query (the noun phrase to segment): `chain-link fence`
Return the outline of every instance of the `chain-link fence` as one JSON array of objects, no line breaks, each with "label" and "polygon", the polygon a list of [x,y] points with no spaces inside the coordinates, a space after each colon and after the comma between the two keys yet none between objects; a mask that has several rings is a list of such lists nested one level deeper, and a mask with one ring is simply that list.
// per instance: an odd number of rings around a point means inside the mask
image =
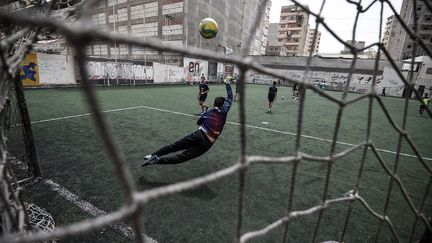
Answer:
[{"label": "chain-link fence", "polygon": [[[1,40],[2,72],[0,104],[2,108],[2,113],[6,112],[9,84],[26,52],[35,40],[39,29],[48,29],[56,31],[63,35],[74,50],[80,74],[83,80],[82,86],[107,152],[112,159],[119,182],[124,190],[126,202],[121,208],[109,214],[55,229],[52,233],[37,231],[26,232],[23,225],[27,224],[22,204],[9,204],[11,195],[19,203],[19,187],[13,187],[15,181],[9,179],[10,167],[7,160],[6,131],[5,120],[2,126],[1,148],[1,177],[2,191],[2,209],[10,216],[11,207],[20,210],[16,228],[4,231],[2,242],[29,242],[58,239],[93,231],[121,221],[131,223],[135,233],[136,242],[145,242],[140,215],[140,208],[150,201],[193,189],[228,176],[239,174],[238,204],[235,240],[239,242],[245,242],[262,236],[278,227],[285,227],[284,240],[287,240],[290,222],[295,218],[318,214],[312,241],[316,243],[322,220],[323,211],[337,204],[345,203],[348,209],[346,214],[335,220],[344,220],[343,226],[340,230],[340,241],[344,241],[348,226],[352,220],[352,209],[360,205],[380,221],[376,232],[369,232],[377,242],[385,224],[389,228],[394,239],[399,242],[404,241],[398,235],[394,225],[388,215],[392,190],[398,187],[416,219],[412,228],[403,230],[412,231],[410,242],[413,238],[420,220],[427,229],[431,230],[427,217],[423,212],[432,182],[432,172],[430,164],[424,160],[406,129],[406,124],[409,98],[405,98],[403,118],[401,127],[393,118],[374,88],[376,83],[376,75],[374,75],[370,91],[352,100],[347,98],[352,76],[356,68],[357,56],[362,50],[346,43],[334,31],[321,16],[326,0],[322,1],[320,12],[316,13],[302,6],[300,2],[293,0],[294,3],[316,18],[315,30],[324,29],[351,51],[353,57],[350,72],[341,98],[334,97],[304,80],[297,80],[279,74],[254,62],[246,56],[256,30],[248,30],[248,36],[243,44],[242,56],[233,55],[229,57],[206,50],[182,47],[170,47],[157,40],[148,38],[139,39],[99,32],[84,24],[69,25],[46,17],[37,19],[17,13],[0,13],[0,21],[15,26],[21,26],[21,30],[11,33]],[[143,191],[137,191],[130,171],[125,162],[125,158],[112,135],[94,90],[86,79],[87,75],[84,61],[86,45],[97,39],[101,41],[132,45],[166,52],[167,51],[185,56],[233,64],[240,68],[240,159],[232,165],[217,172],[190,180]],[[300,87],[299,111],[297,119],[295,146],[292,156],[280,157],[248,156],[246,152],[246,120],[245,79],[247,71],[253,71],[285,80]],[[278,163],[292,166],[291,182],[287,199],[287,213],[271,224],[259,230],[248,232],[242,231],[245,200],[245,176],[248,167],[258,164],[273,164]],[[305,153],[301,149],[306,88],[312,90],[338,106],[330,153],[326,156],[317,156]],[[293,205],[298,165],[312,161],[325,164],[325,182],[321,201],[318,205],[302,211],[293,211]],[[364,99],[368,100],[368,119],[364,141],[342,152],[336,151],[343,111],[352,104]],[[429,175],[427,187],[419,205],[415,205],[397,172],[403,142],[407,143]],[[389,178],[389,186],[382,212],[373,209],[358,191],[365,165],[368,154],[376,158]],[[374,103],[379,105],[393,128],[399,134],[394,168],[390,168],[371,139],[372,115]],[[340,198],[328,199],[331,175],[335,161],[355,151],[362,151],[356,182],[348,192]],[[423,39],[419,37],[419,29],[415,20],[413,27],[407,25],[389,0],[376,0],[365,6],[359,1],[346,0],[358,8],[352,33],[352,40],[356,40],[356,28],[360,16],[374,5],[381,6],[380,31],[383,23],[383,8],[388,5],[407,34],[414,41],[412,63],[419,47],[431,58],[432,53]],[[412,74],[406,79],[382,43],[377,42],[364,48],[377,47],[379,51],[376,57],[376,74],[381,55],[385,56],[407,88],[411,90],[417,99],[422,100],[419,92],[415,89]],[[88,15],[87,10],[98,1],[82,1],[73,7],[70,12],[84,16]],[[22,45],[10,56],[5,50],[18,40],[24,40]],[[412,0],[410,4],[414,6],[413,19],[416,20],[416,6],[418,2],[423,2],[432,13],[431,3],[427,1]],[[260,21],[267,2],[262,0],[256,20]],[[310,70],[312,55],[310,52],[304,78]],[[428,115],[432,116],[431,109],[426,109]],[[380,41],[382,36],[380,32],[378,37]]]}]

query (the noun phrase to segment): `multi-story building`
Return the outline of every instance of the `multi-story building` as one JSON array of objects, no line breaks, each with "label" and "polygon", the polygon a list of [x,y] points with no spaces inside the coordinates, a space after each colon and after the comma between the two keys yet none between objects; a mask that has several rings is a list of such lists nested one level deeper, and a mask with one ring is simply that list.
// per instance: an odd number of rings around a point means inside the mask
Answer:
[{"label": "multi-story building", "polygon": [[[414,19],[414,14],[413,1],[408,0],[404,0],[402,4],[400,15],[402,19],[412,32],[414,32],[414,22],[417,21],[418,35],[426,44],[429,50],[432,48],[432,14],[427,7],[422,1],[417,1],[416,12],[416,19]],[[414,46],[413,41],[397,19],[394,19],[392,31],[395,34],[390,36],[388,43],[388,50],[392,58],[396,60],[403,60],[411,58]],[[415,55],[420,56],[425,55],[425,50],[418,45],[417,50]]]},{"label": "multi-story building", "polygon": [[[346,43],[352,46],[353,46],[358,49],[363,49],[365,46],[365,41],[359,41],[347,40]],[[344,46],[344,50],[341,51],[341,54],[352,54],[351,50],[348,47]],[[357,54],[363,54],[363,50],[362,52],[358,52]]]},{"label": "multi-story building", "polygon": [[[257,12],[260,4],[260,0],[244,0],[240,1],[222,0],[205,1],[195,0],[99,0],[96,5],[91,11],[91,23],[100,31],[106,31],[114,34],[125,35],[140,38],[151,37],[159,39],[165,44],[172,46],[192,46],[219,52],[233,52],[239,55],[246,36],[255,22]],[[181,65],[183,57],[177,54],[152,50],[130,45],[115,43],[94,42],[85,49],[88,56],[103,57],[110,59],[137,59],[152,62],[158,62]],[[267,41],[267,32],[271,1],[269,1],[260,24],[257,28],[256,37],[253,41],[248,54],[263,54]],[[198,26],[201,20],[210,16],[217,21],[220,30],[214,39],[205,39],[199,35]],[[21,7],[23,1],[9,0],[5,8],[17,10]]]},{"label": "multi-story building", "polygon": [[304,50],[304,54],[307,55],[311,52],[312,46],[314,47],[312,51],[312,54],[316,54],[318,53],[321,37],[321,33],[320,31],[316,31],[317,36],[315,40],[315,45],[313,45],[314,37],[315,33],[315,29],[308,29],[307,33],[305,49]]},{"label": "multi-story building", "polygon": [[[269,24],[270,16],[271,5],[271,1],[268,1],[261,21],[259,27],[256,28],[256,36],[252,44],[251,53],[253,55],[264,55],[265,53],[268,41]],[[255,20],[251,19],[250,19],[251,24]],[[255,12],[259,10],[255,9]],[[253,16],[252,14],[248,17]]]},{"label": "multi-story building", "polygon": [[[288,56],[295,56],[304,55],[304,50],[305,50],[309,18],[309,13],[304,10],[300,7],[295,5],[288,6],[282,6],[281,10],[280,21],[280,28],[279,32],[278,41],[280,45],[286,47]],[[308,8],[307,4],[305,7]]]},{"label": "multi-story building", "polygon": [[285,46],[282,50],[282,46],[278,41],[278,40],[280,25],[279,23],[270,23],[269,25],[268,34],[268,38],[267,45],[265,53],[266,56],[279,56],[286,55],[286,50]]},{"label": "multi-story building", "polygon": [[[192,46],[215,51],[240,53],[242,44],[255,20],[256,15],[247,13],[257,13],[260,0],[244,1],[217,0],[209,2],[195,0],[109,0],[105,4],[101,1],[100,8],[93,11],[93,16],[106,15],[107,21],[106,26],[112,31],[139,37],[152,37],[160,39],[166,44],[173,46]],[[111,58],[117,54],[125,58],[141,59],[145,58],[149,60],[172,64],[181,64],[183,57],[170,53],[162,53],[135,47],[118,46],[112,44],[108,54]],[[271,3],[269,0],[268,10],[263,16],[250,49],[251,54],[261,54],[263,43],[267,35],[265,27],[268,22]],[[206,17],[211,17],[217,21],[220,30],[214,39],[205,39],[200,36],[198,29],[199,22]],[[93,55],[98,55],[95,51],[93,47]],[[98,47],[96,43],[96,51]],[[116,47],[119,51],[115,51]]]},{"label": "multi-story building", "polygon": [[265,18],[263,19],[264,23],[263,31],[263,35],[261,39],[261,55],[264,55],[265,53],[268,41],[268,36],[270,20],[270,14],[272,2],[271,3],[271,0],[267,2],[267,4],[265,14]]},{"label": "multi-story building", "polygon": [[386,21],[386,24],[383,37],[382,40],[382,42],[385,48],[388,48],[389,46],[389,44],[390,38],[395,36],[394,28],[395,22],[395,16],[393,15],[389,17],[388,17]]},{"label": "multi-story building", "polygon": [[278,23],[271,23],[269,24],[268,33],[268,45],[273,45],[271,46],[278,45],[279,45],[278,39],[280,27],[280,24]]}]

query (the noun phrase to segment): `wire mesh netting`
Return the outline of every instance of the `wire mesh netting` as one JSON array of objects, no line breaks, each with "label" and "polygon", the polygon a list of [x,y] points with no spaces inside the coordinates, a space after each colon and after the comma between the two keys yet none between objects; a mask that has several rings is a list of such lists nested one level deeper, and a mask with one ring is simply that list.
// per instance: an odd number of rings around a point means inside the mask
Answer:
[{"label": "wire mesh netting", "polygon": [[[339,232],[340,241],[344,241],[348,227],[353,220],[352,211],[354,207],[362,207],[380,222],[375,232],[369,232],[377,242],[385,226],[389,229],[394,240],[398,242],[412,240],[418,226],[432,230],[424,210],[432,182],[432,172],[430,164],[422,157],[409,133],[405,132],[409,97],[405,99],[404,113],[401,125],[395,121],[374,88],[377,80],[378,66],[381,55],[385,56],[407,88],[412,91],[417,99],[421,100],[420,94],[414,87],[413,75],[405,78],[383,44],[379,41],[365,48],[361,49],[346,43],[336,34],[321,15],[327,1],[323,0],[320,11],[316,13],[305,7],[298,1],[291,1],[316,18],[315,32],[323,28],[350,50],[353,56],[349,75],[341,99],[324,92],[306,80],[307,74],[310,70],[312,51],[309,56],[304,77],[301,81],[281,75],[252,61],[247,55],[256,30],[252,28],[248,33],[242,52],[243,56],[226,56],[206,50],[164,45],[157,40],[148,38],[139,39],[99,32],[84,24],[69,25],[52,19],[48,16],[35,19],[18,13],[0,13],[0,21],[15,26],[21,26],[21,30],[12,32],[1,40],[2,70],[1,96],[2,112],[6,110],[6,98],[10,96],[8,92],[10,79],[15,75],[19,62],[37,38],[37,33],[42,29],[55,30],[64,36],[74,51],[80,75],[83,79],[82,86],[107,152],[112,159],[119,182],[124,189],[126,204],[117,210],[109,214],[55,229],[49,233],[37,231],[25,232],[22,225],[27,224],[24,210],[16,223],[21,226],[4,234],[2,240],[6,242],[27,242],[53,240],[86,233],[120,222],[130,222],[134,230],[136,242],[144,242],[145,238],[140,216],[141,207],[150,201],[193,189],[235,174],[239,175],[238,203],[236,233],[234,237],[237,242],[244,242],[261,237],[279,227],[284,227],[284,242],[290,229],[288,224],[295,218],[317,215],[312,241],[316,243],[322,222],[323,212],[336,205],[344,204],[347,208],[346,212],[334,221],[345,221]],[[137,191],[133,178],[122,154],[111,133],[97,97],[93,88],[86,79],[87,75],[85,65],[85,47],[95,39],[102,41],[133,45],[160,51],[167,51],[185,56],[233,64],[240,68],[240,159],[230,166],[217,172],[190,180],[143,191]],[[278,78],[300,86],[299,113],[297,121],[295,148],[291,156],[281,157],[249,156],[246,152],[246,118],[245,81],[247,71],[253,71]],[[287,200],[287,212],[271,224],[255,231],[244,232],[243,227],[245,198],[246,174],[248,168],[257,164],[274,164],[275,162],[293,167]],[[303,152],[302,147],[303,114],[306,96],[306,89],[313,90],[338,106],[333,135],[331,149],[327,156],[317,156]],[[320,203],[313,207],[303,210],[293,210],[294,195],[299,163],[319,162],[325,165],[324,175],[325,180]],[[368,100],[368,119],[364,141],[340,153],[336,149],[341,123],[342,114],[350,105],[364,99]],[[417,206],[398,175],[398,165],[400,158],[402,143],[408,144],[417,157],[417,161],[423,166],[429,177],[426,190]],[[359,191],[367,155],[372,155],[379,163],[389,179],[387,193],[382,211],[378,211],[369,205]],[[392,168],[388,165],[371,139],[373,103],[378,103],[391,125],[398,134],[396,157]],[[330,179],[335,161],[355,151],[361,151],[362,155],[358,165],[357,179],[352,188],[339,198],[329,198]],[[355,71],[358,53],[370,47],[379,48],[375,64],[375,74],[369,91],[353,100],[347,98],[352,76]],[[421,48],[431,58],[432,52],[420,36],[416,23],[412,29],[403,20],[389,0],[373,1],[367,6],[362,5],[361,1],[346,0],[358,8],[352,33],[352,40],[356,40],[356,27],[360,16],[376,4],[382,9],[386,6],[390,8],[410,38],[414,41],[412,62],[413,64],[417,49]],[[395,188],[399,188],[415,219],[412,228],[402,230],[411,232],[410,239],[401,239],[388,213],[391,202],[391,195]],[[12,207],[22,208],[23,204],[12,205],[9,201],[10,195],[16,195],[19,190],[9,178],[11,171],[6,169],[9,165],[5,155],[7,151],[6,142],[6,126],[2,126],[1,162],[2,207],[7,213]],[[82,17],[88,15],[86,9],[90,9],[98,1],[82,1],[72,7],[70,13],[78,13]],[[257,27],[268,1],[263,0],[256,15],[256,23],[251,25]],[[413,19],[416,20],[416,4],[422,1],[432,13],[431,4],[427,1],[413,0]],[[23,40],[21,45],[11,56],[6,50],[18,40]],[[383,24],[383,15],[381,10],[380,31]],[[432,116],[431,110],[426,108],[427,115]],[[382,40],[381,31],[377,40]],[[19,202],[17,195],[15,201]]]},{"label": "wire mesh netting", "polygon": [[[30,225],[31,225],[33,229],[36,229],[40,231],[47,232],[52,232],[55,228],[55,224],[54,220],[51,215],[43,209],[34,204],[30,204],[24,203],[28,216]],[[44,241],[45,242],[56,242],[55,238],[54,240]]]},{"label": "wire mesh netting", "polygon": [[18,101],[13,89],[12,89],[10,93],[7,105],[9,107],[7,116],[8,118],[8,123],[7,127],[8,131],[8,137],[7,141],[8,151],[9,157],[14,161],[18,161],[22,162],[22,170],[15,170],[16,176],[20,179],[24,179],[28,177],[32,177],[31,173],[28,169],[29,158],[26,149],[25,137],[25,133],[22,127],[21,117],[17,103]]}]

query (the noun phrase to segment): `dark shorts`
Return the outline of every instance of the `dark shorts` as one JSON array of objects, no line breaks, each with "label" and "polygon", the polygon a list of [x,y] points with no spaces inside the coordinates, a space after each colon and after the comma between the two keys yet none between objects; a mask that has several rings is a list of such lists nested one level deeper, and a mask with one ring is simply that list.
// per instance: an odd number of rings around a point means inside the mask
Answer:
[{"label": "dark shorts", "polygon": [[268,100],[269,102],[273,102],[275,98],[275,96],[268,96]]},{"label": "dark shorts", "polygon": [[199,101],[205,101],[207,97],[207,94],[203,94],[205,95],[200,95],[199,97]]},{"label": "dark shorts", "polygon": [[[204,132],[200,130],[196,130],[196,131],[175,142],[164,147],[153,153],[154,154],[160,157],[158,164],[175,164],[184,162],[197,157],[203,154],[207,151],[212,147],[213,143],[209,140]],[[173,153],[184,150],[182,153],[169,155],[171,153]]]}]

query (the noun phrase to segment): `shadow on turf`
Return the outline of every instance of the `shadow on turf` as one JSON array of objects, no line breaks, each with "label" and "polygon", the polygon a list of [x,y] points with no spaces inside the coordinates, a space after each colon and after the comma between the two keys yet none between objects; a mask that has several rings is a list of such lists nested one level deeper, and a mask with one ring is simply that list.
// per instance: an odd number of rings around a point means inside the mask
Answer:
[{"label": "shadow on turf", "polygon": [[[181,192],[180,194],[187,197],[192,197],[200,199],[206,201],[210,201],[217,197],[217,194],[207,186],[204,185],[196,189],[189,191],[185,192]],[[140,186],[141,186],[145,189],[155,188],[157,187],[166,186],[171,184],[173,183],[163,182],[153,181],[149,181],[144,177],[140,177],[138,182]]]}]

